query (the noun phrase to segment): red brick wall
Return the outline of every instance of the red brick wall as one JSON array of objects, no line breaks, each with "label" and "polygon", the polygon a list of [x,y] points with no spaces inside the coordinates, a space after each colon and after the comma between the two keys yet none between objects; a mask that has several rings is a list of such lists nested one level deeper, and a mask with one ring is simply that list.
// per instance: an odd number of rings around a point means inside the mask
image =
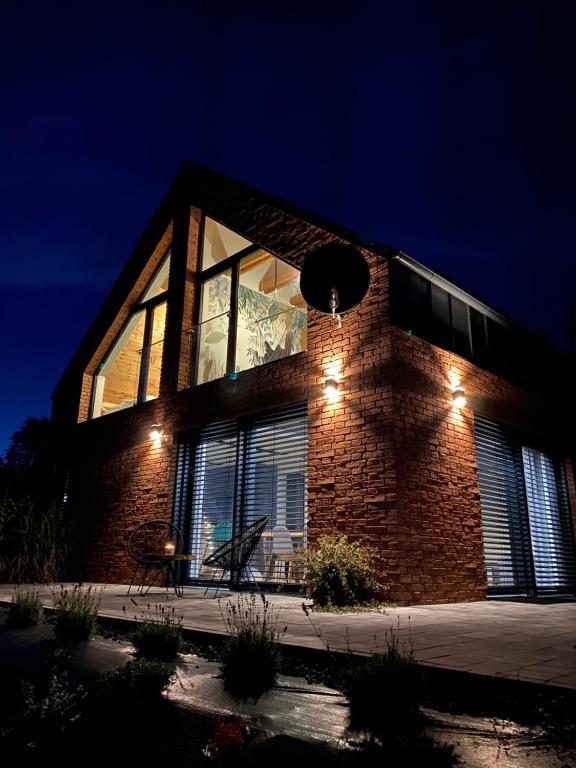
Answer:
[{"label": "red brick wall", "polygon": [[[391,351],[388,314],[387,265],[383,260],[369,257],[372,275],[370,291],[360,307],[343,317],[343,329],[336,330],[333,321],[313,314],[310,348],[314,349],[317,389],[308,403],[309,413],[308,507],[309,513],[309,539],[312,544],[319,535],[334,532],[345,532],[352,540],[367,540],[382,551],[388,538],[388,513],[394,501],[395,484],[391,371]],[[330,371],[332,358],[342,367],[338,399],[333,403],[326,399],[322,390],[323,380]]]},{"label": "red brick wall", "polygon": [[387,562],[393,587],[389,596],[395,601],[425,603],[475,600],[485,598],[485,581],[479,497],[472,414],[469,410],[460,411],[451,405],[450,369],[462,361],[415,337],[408,337],[395,327],[392,331],[393,346],[394,434],[396,473],[396,503],[391,514],[393,532],[387,543]]},{"label": "red brick wall", "polygon": [[[345,316],[342,330],[337,330],[330,319],[310,312],[308,352],[241,373],[236,381],[224,379],[188,389],[78,426],[72,489],[80,514],[79,538],[84,547],[85,579],[126,582],[133,568],[125,552],[129,531],[142,520],[171,516],[178,433],[200,424],[307,400],[309,412],[308,527],[310,543],[323,533],[339,531],[372,544],[380,551],[381,579],[391,585],[387,597],[402,604],[476,600],[486,596],[472,407],[458,411],[451,406],[450,374],[457,374],[475,410],[528,427],[526,413],[537,415],[537,409],[527,409],[527,394],[464,360],[388,325],[386,263],[372,261],[373,279],[370,294],[360,308]],[[323,382],[334,360],[342,362],[339,399],[333,404],[324,397]],[[159,447],[148,438],[151,423],[161,423],[164,435]]]},{"label": "red brick wall", "polygon": [[[172,301],[160,399],[77,425],[69,438],[70,492],[77,521],[77,534],[84,579],[126,583],[133,568],[125,550],[130,531],[144,519],[171,518],[178,433],[203,424],[307,400],[309,417],[308,504],[310,543],[323,533],[339,531],[371,543],[378,550],[381,579],[389,583],[388,598],[402,604],[478,600],[486,595],[473,417],[474,412],[544,435],[552,421],[549,408],[522,390],[452,354],[389,325],[387,265],[382,257],[363,251],[371,266],[372,281],[369,293],[361,305],[344,317],[342,330],[330,318],[309,311],[308,351],[241,373],[235,381],[223,379],[188,389],[190,354],[187,331],[194,313],[199,214],[181,206],[175,218],[171,281]],[[205,206],[209,213],[279,255],[301,265],[302,252],[313,246],[336,239],[331,233],[267,204],[256,205],[250,197],[221,196]],[[68,410],[78,409],[80,371],[73,372],[58,391],[54,412],[57,423],[70,421]],[[333,403],[324,396],[323,381],[335,369],[341,377],[338,398]],[[470,404],[460,412],[450,404],[453,384],[464,384]],[[149,439],[151,423],[160,423],[164,434],[159,446]],[[85,374],[80,418],[86,415],[90,376]],[[210,206],[220,206],[219,216]],[[116,327],[118,316],[109,321]]]},{"label": "red brick wall", "polygon": [[[84,578],[102,581],[126,581],[132,565],[125,552],[130,530],[140,521],[161,517],[170,520],[175,473],[177,434],[198,425],[258,411],[270,410],[292,403],[307,401],[309,408],[309,533],[311,542],[320,534],[339,529],[354,538],[369,537],[380,545],[386,532],[381,510],[392,485],[391,390],[387,381],[390,351],[387,335],[386,264],[372,256],[373,278],[370,292],[361,306],[345,316],[341,331],[330,318],[309,312],[308,351],[240,374],[237,380],[222,379],[161,397],[154,401],[78,425],[70,461],[72,465],[71,497],[77,506]],[[335,404],[325,400],[323,383],[335,359],[342,362],[340,396]],[[152,423],[161,423],[164,435],[159,448],[148,438]]]},{"label": "red brick wall", "polygon": [[144,439],[142,419],[134,416],[117,420],[125,436],[121,444],[113,437],[114,424],[105,424],[106,419],[114,419],[121,412],[87,424],[99,428],[86,430],[76,443],[77,457],[71,469],[70,497],[75,517],[75,541],[79,551],[82,578],[96,581],[125,583],[130,580],[134,564],[128,557],[126,548],[130,531],[142,521],[159,518],[170,519],[171,486],[168,481],[172,474],[171,461],[171,438],[166,436],[158,447],[149,439]]},{"label": "red brick wall", "polygon": [[[391,328],[394,401],[394,437],[397,504],[393,514],[397,528],[388,542],[387,559],[391,580],[395,585],[390,596],[399,602],[434,602],[482,599],[485,595],[485,583],[480,502],[474,434],[474,412],[514,426],[521,431],[541,436],[543,441],[554,440],[559,417],[553,413],[554,404],[547,402],[451,353],[438,348],[397,328]],[[454,385],[463,385],[466,391],[467,407],[457,410],[451,402]]]}]

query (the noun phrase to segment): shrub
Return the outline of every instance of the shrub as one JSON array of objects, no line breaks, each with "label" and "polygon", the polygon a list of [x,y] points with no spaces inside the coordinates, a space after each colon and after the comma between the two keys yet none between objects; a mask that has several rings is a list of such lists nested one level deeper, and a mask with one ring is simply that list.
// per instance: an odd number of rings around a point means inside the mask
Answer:
[{"label": "shrub", "polygon": [[239,595],[236,605],[228,604],[226,613],[223,617],[230,636],[225,642],[221,652],[221,670],[225,688],[235,698],[243,700],[250,698],[257,699],[274,686],[280,666],[280,656],[277,642],[280,637],[277,627],[278,614],[273,614],[268,601],[261,595],[262,607],[260,611],[256,603],[256,597],[253,593],[249,598]]},{"label": "shrub", "polygon": [[375,591],[385,589],[374,577],[372,563],[372,551],[358,542],[349,542],[345,535],[327,535],[319,537],[316,547],[303,554],[305,577],[308,591],[316,606],[331,608],[358,605],[369,601]]},{"label": "shrub", "polygon": [[411,647],[408,651],[400,646],[398,634],[392,630],[386,637],[386,648],[384,652],[375,654],[365,662],[358,662],[344,673],[342,687],[349,704],[350,714],[349,729],[354,732],[362,732],[384,744],[394,741],[401,742],[413,739],[419,736],[423,728],[424,719],[420,712],[421,686],[420,674]]},{"label": "shrub", "polygon": [[132,639],[138,655],[147,659],[170,660],[175,658],[182,645],[182,616],[176,616],[174,607],[166,608],[166,606],[155,605],[153,609],[148,605],[148,613],[142,615]]},{"label": "shrub", "polygon": [[65,672],[52,671],[45,695],[38,693],[34,685],[26,681],[22,682],[23,706],[7,728],[0,733],[5,738],[4,748],[12,746],[32,750],[50,745],[65,736],[81,717],[83,704],[86,694],[82,686],[75,686],[72,691]]},{"label": "shrub", "polygon": [[349,734],[358,734],[363,739],[359,743],[363,763],[367,765],[415,765],[430,768],[452,768],[460,762],[452,746],[437,744],[424,730],[427,722],[419,707],[423,695],[421,679],[412,648],[401,647],[398,633],[391,630],[386,636],[386,647],[383,653],[376,653],[364,663],[355,662],[341,677],[342,688],[349,705]]},{"label": "shrub", "polygon": [[128,662],[123,668],[101,675],[101,681],[103,689],[108,694],[135,698],[142,697],[149,698],[159,696],[168,685],[174,670],[173,665],[157,660],[138,659]]},{"label": "shrub", "polygon": [[0,501],[0,540],[2,544],[0,555],[0,582],[17,583],[51,583],[60,578],[62,568],[69,549],[69,529],[62,519],[61,508],[57,505],[51,505],[44,508],[32,499],[13,500],[6,498]]},{"label": "shrub", "polygon": [[12,599],[8,612],[6,626],[12,628],[25,628],[34,626],[39,623],[42,612],[42,606],[39,593],[30,591],[23,592],[18,590]]},{"label": "shrub", "polygon": [[88,639],[96,624],[97,615],[101,600],[102,588],[98,591],[91,586],[85,588],[80,584],[76,584],[71,590],[61,585],[60,592],[54,595],[54,606],[55,610],[54,627],[55,636],[62,642],[69,643],[84,641]]}]

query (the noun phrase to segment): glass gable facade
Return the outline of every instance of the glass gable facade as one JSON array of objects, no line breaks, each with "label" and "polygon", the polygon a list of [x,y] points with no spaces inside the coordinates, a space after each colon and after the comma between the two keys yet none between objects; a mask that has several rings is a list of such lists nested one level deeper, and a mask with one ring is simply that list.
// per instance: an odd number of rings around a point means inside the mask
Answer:
[{"label": "glass gable facade", "polygon": [[170,263],[169,253],[152,279],[121,332],[104,359],[94,379],[92,400],[91,417],[95,418],[133,406],[137,403],[154,399],[159,396],[164,337],[166,324],[168,279]]},{"label": "glass gable facade", "polygon": [[200,384],[304,351],[307,343],[307,325],[306,306],[299,289],[299,271],[295,268],[206,217],[203,238],[201,289],[201,305],[199,317],[198,346],[195,383]]}]

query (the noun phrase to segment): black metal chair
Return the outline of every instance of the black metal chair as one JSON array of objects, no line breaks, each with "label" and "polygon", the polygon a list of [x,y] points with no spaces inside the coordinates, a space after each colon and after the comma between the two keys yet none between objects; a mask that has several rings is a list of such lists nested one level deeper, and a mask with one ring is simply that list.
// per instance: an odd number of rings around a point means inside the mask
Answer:
[{"label": "black metal chair", "polygon": [[[179,529],[173,524],[164,520],[155,519],[138,525],[131,533],[128,542],[128,553],[136,562],[128,592],[130,594],[138,569],[142,568],[142,575],[138,588],[139,594],[147,594],[150,588],[161,574],[165,573],[165,586],[170,577],[176,593],[178,594],[178,581],[173,558],[181,553],[183,545],[183,537]],[[148,576],[153,576],[147,585]]]},{"label": "black metal chair", "polygon": [[[216,597],[226,572],[230,572],[231,577],[235,574],[239,576],[244,569],[249,572],[256,589],[261,592],[250,566],[250,560],[268,521],[268,517],[264,516],[240,531],[201,562],[203,566],[221,570],[221,575],[216,590],[215,597]],[[216,579],[214,574],[205,591],[205,595]]]}]

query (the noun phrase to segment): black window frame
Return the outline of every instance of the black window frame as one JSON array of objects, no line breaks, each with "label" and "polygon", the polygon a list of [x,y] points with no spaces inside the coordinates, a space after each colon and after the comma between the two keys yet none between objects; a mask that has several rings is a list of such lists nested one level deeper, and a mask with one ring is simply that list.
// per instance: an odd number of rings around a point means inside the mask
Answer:
[{"label": "black window frame", "polygon": [[[239,282],[240,272],[240,262],[245,258],[259,251],[263,251],[294,269],[300,271],[298,267],[264,247],[257,244],[252,244],[221,261],[203,270],[201,268],[204,245],[205,221],[207,217],[238,235],[247,239],[242,235],[208,214],[203,214],[199,231],[199,245],[198,260],[199,266],[196,284],[196,294],[198,298],[194,319],[194,326],[198,331],[196,335],[197,340],[193,365],[193,386],[199,386],[228,377],[235,373],[235,363],[237,336]],[[203,295],[203,286],[208,281],[229,269],[231,273],[230,307],[227,314],[229,319],[226,362],[226,368],[224,376],[198,384],[200,354],[200,329],[202,325]]]},{"label": "black window frame", "polygon": [[[264,514],[270,516],[266,531],[271,531],[276,522],[276,512],[272,509],[261,510],[247,491],[251,487],[257,472],[257,464],[250,450],[250,441],[259,444],[258,430],[269,425],[280,427],[295,420],[302,420],[305,433],[301,480],[296,491],[302,500],[302,545],[306,547],[308,520],[308,436],[309,414],[307,401],[301,401],[279,408],[246,414],[235,418],[203,424],[181,433],[179,437],[176,466],[172,520],[180,528],[191,552],[193,547],[194,488],[199,479],[197,465],[197,449],[206,432],[215,434],[217,438],[221,435],[235,441],[234,461],[231,502],[231,537]],[[181,569],[181,580],[188,585],[205,584],[209,577],[191,576]],[[300,530],[293,524],[299,509],[286,517],[285,525],[292,534]],[[242,583],[237,574],[226,582],[231,586],[239,587]],[[296,582],[288,582],[288,588],[302,589]],[[259,582],[262,586],[270,582],[264,574]],[[282,438],[275,439],[275,446],[282,444]],[[292,481],[299,472],[292,472]]]},{"label": "black window frame", "polygon": [[100,418],[108,414],[94,415],[94,410],[97,380],[110,355],[133,317],[141,312],[145,312],[143,338],[138,377],[137,393],[135,405],[146,402],[146,391],[150,360],[153,314],[155,309],[162,304],[166,303],[167,314],[170,295],[170,281],[166,290],[143,302],[142,297],[144,296],[163,266],[166,260],[171,256],[172,246],[170,245],[159,262],[159,266],[140,295],[140,299],[135,303],[121,328],[108,348],[93,377],[90,404],[89,419]]},{"label": "black window frame", "polygon": [[[488,596],[520,594],[531,596],[576,594],[576,539],[573,528],[565,461],[562,452],[552,443],[476,413],[474,417],[474,434],[482,519],[482,532],[485,563],[490,565],[495,556],[508,554],[510,563],[504,585],[488,585]],[[553,535],[557,567],[554,576],[561,570],[562,583],[546,584],[546,566],[540,565],[540,577],[545,582],[539,581],[535,560],[543,550],[533,547],[533,524],[538,525],[542,518],[540,510],[530,511],[527,474],[524,459],[524,449],[536,450],[547,458],[553,469],[548,475],[557,495],[558,514]]]},{"label": "black window frame", "polygon": [[[541,367],[546,359],[546,351],[527,330],[511,321],[499,320],[471,305],[460,296],[454,294],[399,262],[393,260],[390,264],[390,320],[392,324],[433,344],[471,361],[481,367],[524,386],[539,386],[538,369],[535,359],[542,358]],[[437,298],[443,293],[448,299],[449,327],[443,328],[439,313],[435,311],[433,296]],[[460,324],[454,321],[458,313]]]}]

